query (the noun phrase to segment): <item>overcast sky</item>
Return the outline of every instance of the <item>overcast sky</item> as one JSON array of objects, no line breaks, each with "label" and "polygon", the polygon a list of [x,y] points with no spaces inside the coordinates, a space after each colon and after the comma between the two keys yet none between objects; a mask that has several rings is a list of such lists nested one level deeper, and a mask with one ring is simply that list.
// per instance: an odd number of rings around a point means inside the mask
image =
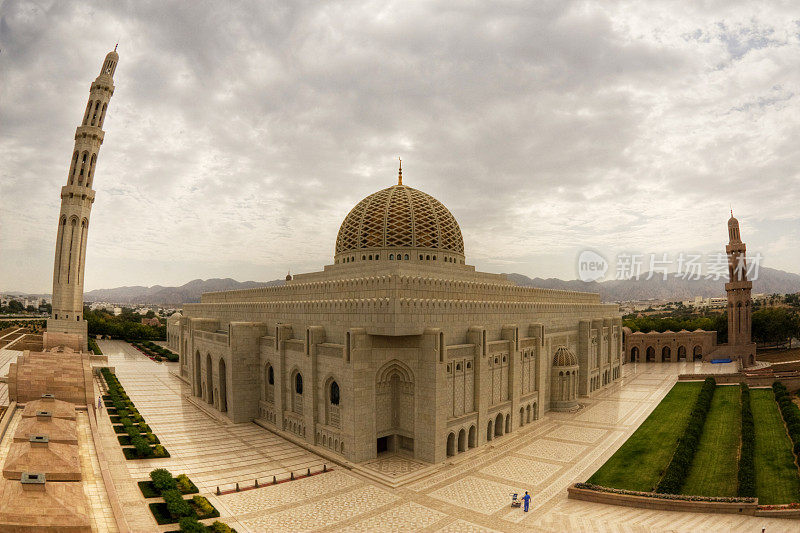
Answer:
[{"label": "overcast sky", "polygon": [[178,285],[195,278],[221,277],[265,281],[331,264],[338,227],[351,207],[366,195],[396,183],[397,156],[403,157],[404,183],[433,195],[446,205],[461,224],[468,262],[486,271],[575,279],[577,254],[588,247],[610,258],[621,252],[666,253],[724,251],[729,206],[733,206],[750,252],[761,251],[766,266],[800,272],[800,6],[795,2],[640,2],[297,2],[93,2],[0,0],[0,289],[50,292],[60,189],[65,183],[75,132],[104,56],[118,39],[120,59],[94,183],[97,192],[89,231],[86,290],[129,285]]}]

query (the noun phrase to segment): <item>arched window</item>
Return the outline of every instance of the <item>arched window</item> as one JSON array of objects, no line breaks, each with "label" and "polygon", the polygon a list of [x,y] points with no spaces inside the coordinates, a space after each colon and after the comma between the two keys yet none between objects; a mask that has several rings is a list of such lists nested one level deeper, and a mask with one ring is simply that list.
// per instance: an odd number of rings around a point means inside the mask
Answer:
[{"label": "arched window", "polygon": [[265,387],[265,400],[270,403],[274,402],[274,372],[273,368],[271,364],[267,363],[265,371],[265,376],[266,380]]},{"label": "arched window", "polygon": [[102,109],[98,126],[102,128],[107,107],[107,104],[103,104],[103,108]]},{"label": "arched window", "polygon": [[394,254],[389,254],[389,260],[394,260]]},{"label": "arched window", "polygon": [[293,378],[294,386],[292,397],[292,411],[298,414],[303,414],[303,382],[302,375],[296,371]]},{"label": "arched window", "polygon": [[85,173],[87,160],[88,158],[88,152],[83,152],[81,159],[81,163],[78,181],[80,184],[83,180],[83,178]]},{"label": "arched window", "polygon": [[98,100],[95,104],[93,114],[92,113],[91,125],[94,126],[96,122],[97,117],[100,103]]},{"label": "arched window", "polygon": [[340,390],[337,382],[332,380],[330,387],[329,398],[331,405],[339,405],[340,399]]},{"label": "arched window", "polygon": [[405,254],[404,256],[404,260],[409,260],[409,254]]},{"label": "arched window", "polygon": [[340,401],[340,388],[336,380],[330,379],[327,386],[327,391],[328,401],[326,406],[325,415],[326,415],[325,420],[326,424],[336,427],[340,427],[340,409],[339,405]]}]

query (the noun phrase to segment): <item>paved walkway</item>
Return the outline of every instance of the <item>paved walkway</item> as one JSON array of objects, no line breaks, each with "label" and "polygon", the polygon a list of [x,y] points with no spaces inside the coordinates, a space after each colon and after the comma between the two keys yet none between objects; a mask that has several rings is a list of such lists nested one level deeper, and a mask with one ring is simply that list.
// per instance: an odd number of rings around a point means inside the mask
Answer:
[{"label": "paved walkway", "polygon": [[[4,349],[0,349],[0,376],[4,377],[7,376],[10,363],[16,361],[17,356],[22,355],[23,351],[14,350]],[[4,382],[0,382],[0,405],[7,406],[9,405],[8,390],[8,385]]]},{"label": "paved walkway", "polygon": [[[611,456],[644,420],[674,384],[680,372],[731,371],[723,365],[685,363],[624,365],[623,380],[590,399],[581,399],[584,408],[575,413],[552,413],[483,447],[457,455],[436,473],[394,490],[342,468],[305,479],[219,496],[210,493],[218,486],[271,478],[270,472],[295,470],[323,463],[319,457],[253,424],[227,425],[209,417],[180,395],[188,387],[168,371],[167,363],[155,363],[120,341],[101,341],[101,346],[129,394],[173,455],[172,459],[127,462],[132,476],[144,478],[150,469],[163,465],[176,474],[186,472],[222,513],[221,519],[241,532],[273,530],[310,531],[519,531],[614,531],[627,532],[762,531],[800,531],[800,525],[793,521],[738,516],[653,511],[567,500],[566,489],[572,482],[584,481]],[[510,493],[532,489],[535,498],[530,513],[509,507]]]}]

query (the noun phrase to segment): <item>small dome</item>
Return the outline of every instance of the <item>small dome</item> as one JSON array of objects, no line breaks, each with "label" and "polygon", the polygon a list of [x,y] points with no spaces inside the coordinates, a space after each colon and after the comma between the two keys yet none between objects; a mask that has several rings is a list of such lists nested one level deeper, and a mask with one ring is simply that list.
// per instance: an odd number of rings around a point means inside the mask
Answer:
[{"label": "small dome", "polygon": [[362,252],[369,251],[386,252],[381,255],[387,260],[390,252],[402,251],[413,254],[419,252],[440,253],[439,260],[455,262],[455,257],[462,263],[464,258],[463,238],[458,223],[448,209],[440,202],[428,194],[400,183],[370,195],[359,202],[345,218],[338,233],[335,254],[336,259],[357,252],[356,259],[361,259]]},{"label": "small dome", "polygon": [[577,358],[573,352],[569,350],[566,346],[560,346],[556,351],[553,360],[553,367],[565,367],[578,366],[578,362]]}]

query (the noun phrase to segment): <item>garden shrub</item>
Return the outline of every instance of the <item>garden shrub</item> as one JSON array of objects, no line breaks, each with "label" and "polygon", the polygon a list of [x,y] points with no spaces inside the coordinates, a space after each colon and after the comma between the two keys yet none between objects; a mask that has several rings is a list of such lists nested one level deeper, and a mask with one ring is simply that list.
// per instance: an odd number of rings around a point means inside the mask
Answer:
[{"label": "garden shrub", "polygon": [[125,430],[125,432],[132,438],[141,436],[140,435],[140,430],[138,427],[131,425],[127,426],[123,426]]},{"label": "garden shrub", "polygon": [[678,441],[677,447],[667,467],[663,476],[657,486],[655,492],[669,494],[678,494],[684,482],[687,477],[702,434],[707,414],[710,408],[716,386],[715,380],[710,377],[705,380],[694,406],[685,429]]},{"label": "garden shrub", "polygon": [[134,447],[136,451],[138,457],[147,457],[151,455],[153,451],[150,445],[144,438],[139,435],[131,436],[131,443]]},{"label": "garden shrub", "polygon": [[195,518],[193,517],[182,517],[179,522],[180,529],[178,530],[182,533],[202,533],[206,531],[206,527]]},{"label": "garden shrub", "polygon": [[755,440],[754,421],[751,406],[749,388],[745,383],[741,383],[741,450],[738,468],[738,484],[737,495],[743,497],[756,497],[755,450]]},{"label": "garden shrub", "polygon": [[155,444],[157,439],[156,440],[156,436],[151,432],[149,432],[145,434],[146,437],[150,443]]},{"label": "garden shrub", "polygon": [[210,527],[214,533],[232,533],[233,529],[225,523],[219,521],[215,521]]},{"label": "garden shrub", "polygon": [[153,452],[153,456],[159,458],[163,457],[167,457],[167,453],[165,449],[162,445],[159,444],[154,447]]},{"label": "garden shrub", "polygon": [[192,509],[189,503],[185,501],[179,491],[173,489],[162,492],[162,496],[167,506],[167,510],[173,518],[178,518],[192,515]]},{"label": "garden shrub", "polygon": [[192,492],[197,489],[195,487],[186,474],[180,474],[176,479],[178,489],[183,493],[187,494]]},{"label": "garden shrub", "polygon": [[159,468],[150,472],[150,477],[156,489],[160,492],[176,489],[176,482],[171,473],[167,469]]},{"label": "garden shrub", "polygon": [[215,509],[208,501],[205,497],[198,495],[193,496],[193,501],[199,509],[198,515],[202,518],[214,513]]}]

